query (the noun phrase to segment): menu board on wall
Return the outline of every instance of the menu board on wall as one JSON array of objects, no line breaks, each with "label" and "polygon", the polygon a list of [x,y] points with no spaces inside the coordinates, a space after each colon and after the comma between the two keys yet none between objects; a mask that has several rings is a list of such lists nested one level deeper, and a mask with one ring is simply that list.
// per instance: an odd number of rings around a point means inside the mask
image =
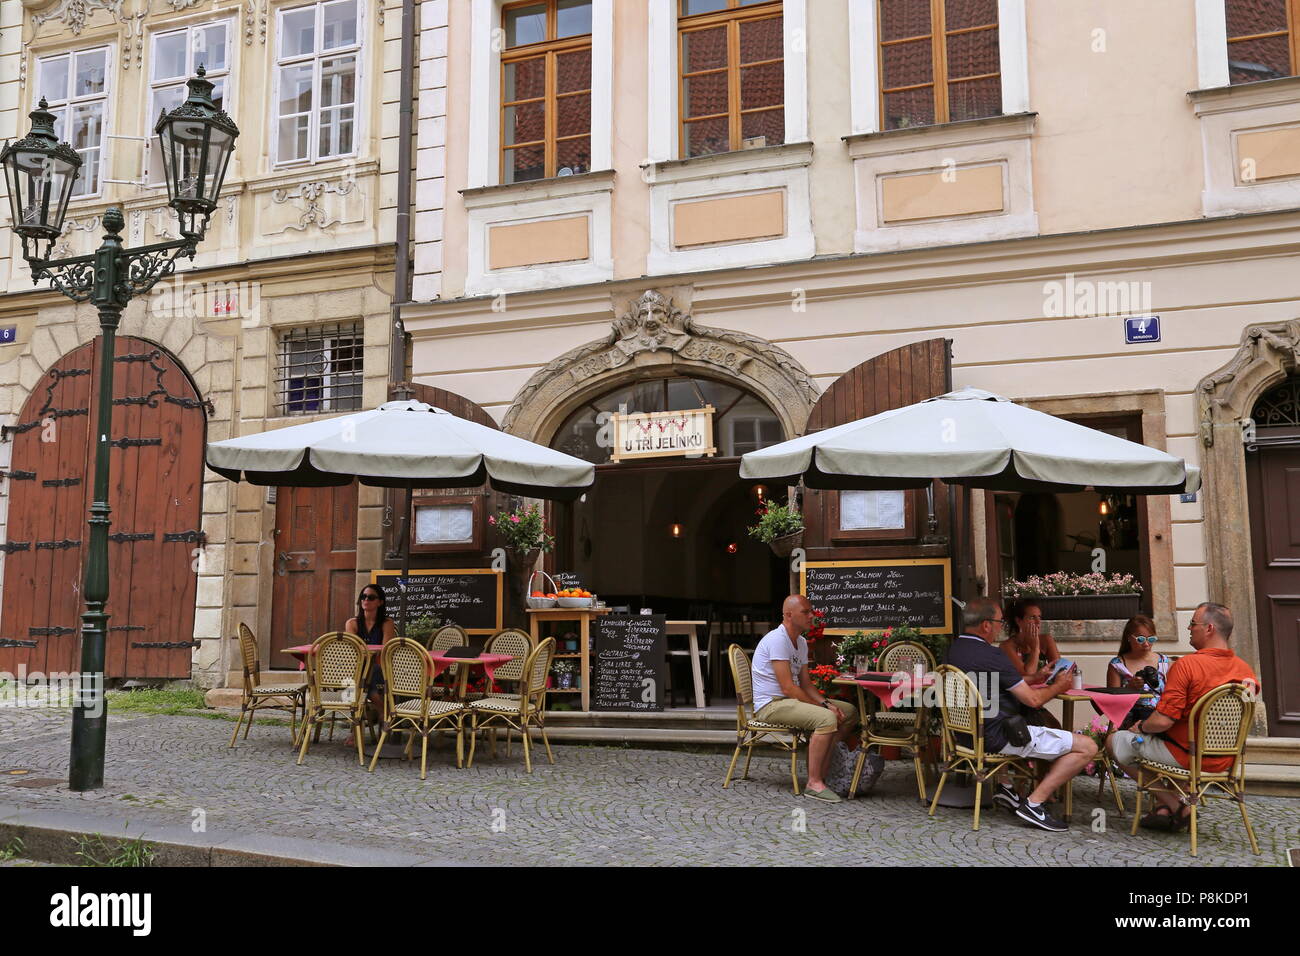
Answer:
[{"label": "menu board on wall", "polygon": [[815,608],[825,613],[826,634],[840,634],[876,630],[904,624],[918,628],[923,633],[952,633],[951,566],[949,559],[898,559],[820,562],[807,562],[801,575],[801,589]]},{"label": "menu board on wall", "polygon": [[387,613],[396,620],[400,616],[401,592],[405,588],[407,604],[406,620],[410,621],[423,616],[434,616],[446,623],[455,623],[471,634],[493,634],[502,627],[502,573],[488,569],[412,570],[408,578],[402,578],[400,571],[372,571],[371,582],[385,588]]},{"label": "menu board on wall", "polygon": [[593,636],[592,681],[590,692],[590,705],[593,711],[662,711],[666,664],[666,617],[662,615],[606,615],[591,622]]}]

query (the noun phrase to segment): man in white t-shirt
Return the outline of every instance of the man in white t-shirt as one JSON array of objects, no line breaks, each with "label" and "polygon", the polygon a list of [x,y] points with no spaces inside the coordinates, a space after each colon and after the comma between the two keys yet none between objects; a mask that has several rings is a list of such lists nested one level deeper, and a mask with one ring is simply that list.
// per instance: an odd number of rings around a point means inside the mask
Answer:
[{"label": "man in white t-shirt", "polygon": [[751,668],[756,719],[809,731],[808,775],[805,796],[830,802],[839,802],[840,797],[826,786],[824,776],[829,766],[833,743],[848,739],[858,723],[857,708],[847,702],[823,698],[809,676],[807,643],[802,635],[812,626],[812,605],[805,596],[796,594],[788,596],[782,607],[782,623],[762,638],[754,653]]}]

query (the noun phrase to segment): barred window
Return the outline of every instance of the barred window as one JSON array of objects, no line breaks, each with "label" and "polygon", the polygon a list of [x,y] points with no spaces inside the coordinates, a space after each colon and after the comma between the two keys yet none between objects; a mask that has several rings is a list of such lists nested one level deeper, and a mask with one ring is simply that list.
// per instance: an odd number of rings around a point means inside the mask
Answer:
[{"label": "barred window", "polygon": [[363,339],[361,323],[341,323],[286,332],[281,339],[277,388],[279,409],[285,415],[357,410],[361,408]]},{"label": "barred window", "polygon": [[1300,0],[1225,0],[1225,7],[1230,84],[1238,84],[1300,74]]}]

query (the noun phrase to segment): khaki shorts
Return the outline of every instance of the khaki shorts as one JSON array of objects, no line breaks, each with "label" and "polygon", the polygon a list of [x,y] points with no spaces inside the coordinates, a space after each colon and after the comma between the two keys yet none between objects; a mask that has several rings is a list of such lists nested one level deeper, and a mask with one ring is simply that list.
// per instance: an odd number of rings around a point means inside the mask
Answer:
[{"label": "khaki shorts", "polygon": [[1066,730],[1037,726],[1028,726],[1031,737],[1029,744],[1020,747],[1007,743],[999,753],[1010,754],[1032,759],[1053,760],[1071,751],[1075,735]]},{"label": "khaki shorts", "polygon": [[[1128,731],[1115,731],[1110,736],[1110,745],[1114,756],[1118,763],[1124,766],[1134,766],[1140,756],[1144,760],[1179,766],[1183,766],[1173,755],[1162,739],[1150,734],[1138,734]],[[1142,742],[1137,742],[1140,737]]]},{"label": "khaki shorts", "polygon": [[[839,726],[833,713],[824,707],[789,698],[775,698],[754,715],[757,720],[794,727],[815,734],[833,733]],[[858,709],[852,704],[836,699],[827,699],[846,716],[845,726],[852,727],[858,723]]]}]

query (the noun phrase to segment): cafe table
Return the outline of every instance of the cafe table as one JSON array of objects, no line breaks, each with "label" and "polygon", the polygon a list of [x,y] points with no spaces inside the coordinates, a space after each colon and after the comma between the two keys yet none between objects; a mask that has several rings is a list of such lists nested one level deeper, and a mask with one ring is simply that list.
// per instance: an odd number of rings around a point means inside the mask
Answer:
[{"label": "cafe table", "polygon": [[[1118,694],[1108,693],[1109,689],[1097,686],[1064,692],[1056,697],[1062,702],[1062,728],[1074,732],[1074,703],[1087,701],[1092,704],[1098,713],[1108,719],[1108,735],[1121,722],[1137,701],[1154,697],[1151,692]],[[1109,753],[1104,751],[1098,755],[1102,772],[1109,780],[1118,811],[1123,818],[1125,812],[1116,777],[1116,769],[1113,765]],[[1072,814],[1072,777],[1064,784],[1064,820],[1069,821]],[[1105,784],[1104,780],[1099,783],[1098,796]]]},{"label": "cafe table", "polygon": [[450,667],[457,667],[456,699],[463,702],[466,698],[468,678],[471,669],[480,666],[484,669],[488,684],[491,686],[496,668],[515,659],[513,655],[485,653],[475,657],[458,657],[441,654],[430,654],[433,664],[433,675],[434,679]]},{"label": "cafe table", "polygon": [[[686,652],[690,657],[696,705],[697,709],[704,709],[706,705],[699,651],[698,628],[707,625],[708,621],[686,620],[667,620],[665,624],[665,636],[688,636],[688,647]],[[669,650],[668,657],[681,656],[682,651]]]}]

